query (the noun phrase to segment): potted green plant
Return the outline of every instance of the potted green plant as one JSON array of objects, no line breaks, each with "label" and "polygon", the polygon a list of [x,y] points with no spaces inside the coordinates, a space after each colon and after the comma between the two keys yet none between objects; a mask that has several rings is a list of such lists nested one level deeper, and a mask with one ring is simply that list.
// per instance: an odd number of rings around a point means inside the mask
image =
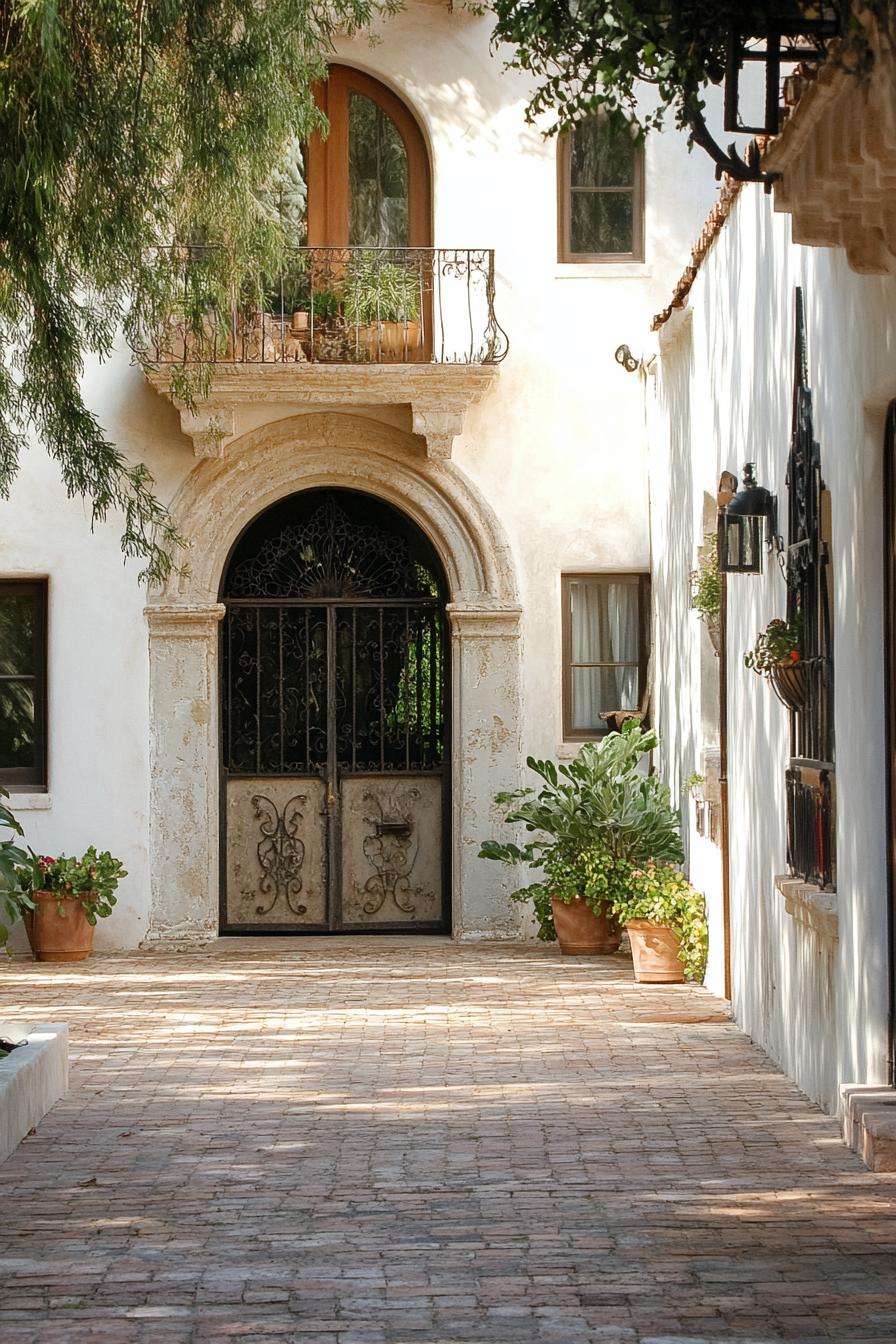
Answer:
[{"label": "potted green plant", "polygon": [[406,357],[418,347],[420,335],[420,278],[416,270],[400,263],[384,262],[374,253],[362,252],[352,260],[346,279],[344,291],[344,311],[347,322],[356,328],[359,341],[373,360],[396,361]]},{"label": "potted green plant", "polygon": [[719,657],[721,649],[720,617],[721,613],[721,578],[718,563],[718,540],[712,532],[704,536],[704,544],[698,553],[698,565],[691,573],[691,605],[705,625],[714,651]]},{"label": "potted green plant", "polygon": [[128,875],[122,864],[107,851],[99,852],[91,845],[81,858],[39,856],[31,852],[29,860],[19,871],[20,882],[32,905],[24,920],[33,953],[38,961],[65,962],[87,959],[92,949],[94,930],[98,918],[109,917],[116,902],[115,892],[121,879]]},{"label": "potted green plant", "polygon": [[[625,897],[630,869],[653,860],[679,862],[683,859],[678,813],[673,810],[666,785],[638,767],[641,760],[658,744],[655,732],[642,730],[638,719],[630,719],[619,733],[611,734],[601,746],[586,742],[573,762],[559,766],[529,757],[527,764],[544,781],[537,793],[532,789],[497,795],[496,803],[509,808],[503,820],[510,824],[522,823],[533,838],[523,845],[486,840],[479,855],[515,866],[523,864],[542,871],[542,878],[512,894],[515,900],[533,900],[542,938],[558,937],[563,952],[581,951],[588,912],[592,916],[591,953],[617,949],[620,931],[614,927],[613,909]],[[566,906],[575,907],[577,949],[565,944]],[[604,920],[602,933],[595,925]]]},{"label": "potted green plant", "polygon": [[686,979],[701,980],[705,969],[708,941],[704,898],[673,864],[649,862],[644,866],[630,869],[625,888],[616,887],[613,906],[616,915],[624,924],[629,935],[636,981],[650,983],[679,983]]},{"label": "potted green plant", "polygon": [[[22,827],[6,805],[0,801],[0,826],[9,832],[0,842],[0,917],[0,948],[10,956],[9,941],[11,926],[33,908],[33,902],[21,883],[20,869],[29,862],[28,853],[18,844],[17,839],[23,835]],[[8,792],[0,787],[0,798],[5,799],[9,797]]]},{"label": "potted green plant", "polygon": [[808,693],[808,670],[801,653],[801,624],[798,619],[791,622],[776,618],[758,635],[753,648],[744,655],[745,666],[769,681],[777,696],[787,708],[797,712],[805,706]]}]

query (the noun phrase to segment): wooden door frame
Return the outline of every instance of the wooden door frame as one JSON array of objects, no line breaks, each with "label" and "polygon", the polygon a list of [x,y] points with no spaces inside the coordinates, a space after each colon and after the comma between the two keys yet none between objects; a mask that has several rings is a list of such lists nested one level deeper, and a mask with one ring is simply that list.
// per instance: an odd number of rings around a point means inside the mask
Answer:
[{"label": "wooden door frame", "polygon": [[309,247],[347,247],[349,224],[348,187],[348,114],[349,94],[356,92],[376,103],[393,121],[404,144],[408,160],[408,247],[430,248],[433,243],[432,176],[427,145],[419,125],[409,108],[394,92],[375,78],[349,66],[332,64],[328,81],[315,87],[317,104],[327,117],[330,129],[326,138],[315,132],[309,140],[307,158],[308,190],[307,221]]}]

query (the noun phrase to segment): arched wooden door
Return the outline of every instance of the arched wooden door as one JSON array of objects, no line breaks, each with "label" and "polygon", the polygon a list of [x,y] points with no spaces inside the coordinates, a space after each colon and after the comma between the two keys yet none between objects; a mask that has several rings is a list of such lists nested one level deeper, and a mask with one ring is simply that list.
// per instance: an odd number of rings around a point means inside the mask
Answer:
[{"label": "arched wooden door", "polygon": [[312,247],[427,248],[432,246],[431,178],[429,160],[424,138],[411,112],[391,90],[372,77],[350,67],[332,65],[327,83],[318,89],[318,101],[331,126],[328,137],[313,136],[307,148],[308,207],[307,214],[308,245]]},{"label": "arched wooden door", "polygon": [[223,585],[222,709],[223,831],[221,930],[227,932],[434,931],[447,928],[448,747],[444,574],[430,543],[408,519],[387,503],[356,492],[318,489],[295,495],[266,511],[243,533],[232,554]]}]

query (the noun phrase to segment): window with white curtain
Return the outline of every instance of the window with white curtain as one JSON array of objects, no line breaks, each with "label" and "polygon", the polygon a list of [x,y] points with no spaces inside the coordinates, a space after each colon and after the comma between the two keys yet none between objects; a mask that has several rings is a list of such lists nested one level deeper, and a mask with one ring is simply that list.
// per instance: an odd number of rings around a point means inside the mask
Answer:
[{"label": "window with white curtain", "polygon": [[569,741],[599,736],[608,730],[603,716],[622,710],[638,710],[642,704],[646,676],[649,599],[649,577],[644,574],[579,574],[562,576],[563,614],[563,736]]}]

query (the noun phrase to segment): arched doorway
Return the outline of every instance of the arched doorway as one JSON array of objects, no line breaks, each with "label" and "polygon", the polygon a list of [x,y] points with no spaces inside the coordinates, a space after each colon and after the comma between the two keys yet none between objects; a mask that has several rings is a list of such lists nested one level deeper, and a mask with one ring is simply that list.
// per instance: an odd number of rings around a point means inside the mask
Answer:
[{"label": "arched doorway", "polygon": [[317,100],[329,123],[328,137],[313,135],[307,147],[307,242],[311,247],[420,248],[432,247],[431,172],[426,144],[413,114],[397,95],[372,76],[339,64],[330,66],[328,81],[317,90]]},{"label": "arched doorway", "polygon": [[266,510],[244,530],[231,551],[222,586],[221,706],[222,846],[221,932],[437,931],[449,928],[449,779],[448,669],[445,608],[448,596],[444,570],[430,542],[412,521],[386,501],[353,490],[318,488],[291,495]]}]

